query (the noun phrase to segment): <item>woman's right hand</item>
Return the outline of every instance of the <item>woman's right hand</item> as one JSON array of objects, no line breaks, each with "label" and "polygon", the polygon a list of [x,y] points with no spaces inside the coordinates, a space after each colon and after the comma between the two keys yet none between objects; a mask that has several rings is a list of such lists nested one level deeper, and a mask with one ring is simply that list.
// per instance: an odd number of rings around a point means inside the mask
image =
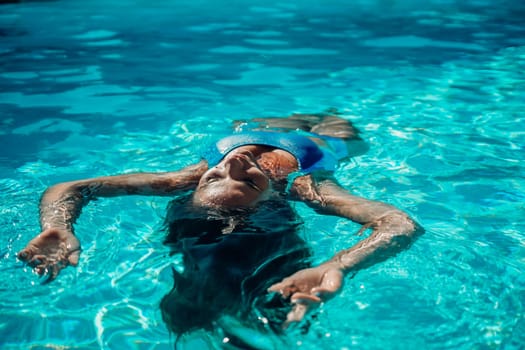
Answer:
[{"label": "woman's right hand", "polygon": [[293,309],[287,314],[287,319],[282,326],[286,329],[291,323],[300,321],[305,317],[306,313],[321,303],[331,298],[341,289],[343,281],[344,273],[339,264],[328,262],[318,266],[301,270],[273,285],[268,290],[268,292],[277,292],[285,299],[289,300],[293,305]]},{"label": "woman's right hand", "polygon": [[48,276],[44,283],[50,282],[56,278],[61,270],[69,265],[76,266],[78,263],[80,252],[80,242],[71,231],[53,228],[49,228],[42,232],[28,243],[25,248],[18,252],[17,256],[20,260],[25,262],[34,269],[35,272],[41,276],[47,275]]}]

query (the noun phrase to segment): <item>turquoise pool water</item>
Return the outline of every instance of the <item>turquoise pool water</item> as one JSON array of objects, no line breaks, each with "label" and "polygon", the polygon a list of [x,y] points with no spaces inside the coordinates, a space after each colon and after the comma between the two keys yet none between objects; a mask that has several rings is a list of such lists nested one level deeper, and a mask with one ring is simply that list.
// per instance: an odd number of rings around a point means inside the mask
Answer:
[{"label": "turquoise pool water", "polygon": [[[520,1],[430,1],[423,5],[415,1],[325,1],[188,1],[94,0],[80,6],[78,1],[24,2],[0,6],[0,311],[0,344],[2,349],[172,349],[174,344],[161,318],[158,303],[172,285],[171,267],[181,263],[169,257],[160,228],[168,199],[144,197],[113,198],[92,202],[84,211],[75,228],[84,246],[79,267],[66,269],[54,283],[44,285],[14,256],[38,231],[38,199],[47,186],[61,181],[126,172],[173,170],[196,161],[206,139],[228,132],[228,125],[235,119],[336,109],[360,128],[371,150],[341,165],[335,175],[340,182],[355,194],[392,203],[413,215],[428,231],[411,249],[348,280],[339,296],[321,307],[307,334],[288,333],[288,347],[300,349],[518,349],[525,347],[525,237],[523,220],[525,216],[525,117],[525,8]],[[318,216],[299,204],[296,211],[306,218],[303,235],[311,242],[316,262],[359,240],[353,234],[359,227],[340,219]],[[194,349],[204,346],[197,336],[185,346]]]}]

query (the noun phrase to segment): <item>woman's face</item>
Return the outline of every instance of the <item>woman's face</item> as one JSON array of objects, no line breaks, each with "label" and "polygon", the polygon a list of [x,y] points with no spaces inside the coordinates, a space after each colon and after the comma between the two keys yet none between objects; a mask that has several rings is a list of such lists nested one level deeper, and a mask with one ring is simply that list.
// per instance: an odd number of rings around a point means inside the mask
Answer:
[{"label": "woman's face", "polygon": [[216,166],[208,170],[201,178],[194,194],[193,200],[195,204],[225,208],[232,208],[249,207],[253,205],[263,198],[269,187],[269,180],[265,173],[261,170],[253,157],[251,153],[240,150],[235,150],[230,153]]}]

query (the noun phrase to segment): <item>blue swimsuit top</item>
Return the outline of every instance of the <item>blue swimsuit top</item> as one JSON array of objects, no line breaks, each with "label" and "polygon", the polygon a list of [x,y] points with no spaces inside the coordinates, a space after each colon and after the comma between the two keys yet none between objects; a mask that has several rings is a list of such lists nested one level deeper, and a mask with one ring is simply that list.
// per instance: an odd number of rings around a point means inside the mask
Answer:
[{"label": "blue swimsuit top", "polygon": [[[236,148],[247,145],[263,145],[273,147],[284,150],[290,153],[297,159],[299,166],[299,173],[304,175],[312,172],[316,170],[323,170],[332,171],[336,168],[338,161],[348,155],[345,141],[339,138],[304,132],[294,132],[288,133],[264,131],[252,131],[247,132],[235,133],[220,140],[210,147],[204,156],[210,167],[217,165],[222,159],[226,155],[231,151]],[[326,146],[320,146],[306,136],[311,136],[323,140]]]}]

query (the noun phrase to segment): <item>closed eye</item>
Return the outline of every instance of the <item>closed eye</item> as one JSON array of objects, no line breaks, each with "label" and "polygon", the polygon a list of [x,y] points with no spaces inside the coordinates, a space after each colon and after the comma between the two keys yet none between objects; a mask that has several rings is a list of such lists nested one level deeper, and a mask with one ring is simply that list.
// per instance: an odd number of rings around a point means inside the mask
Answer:
[{"label": "closed eye", "polygon": [[206,184],[212,183],[218,181],[219,178],[215,176],[212,176],[208,177],[205,181]]},{"label": "closed eye", "polygon": [[250,179],[245,179],[244,182],[253,189],[259,192],[262,192],[261,188],[252,180]]}]

